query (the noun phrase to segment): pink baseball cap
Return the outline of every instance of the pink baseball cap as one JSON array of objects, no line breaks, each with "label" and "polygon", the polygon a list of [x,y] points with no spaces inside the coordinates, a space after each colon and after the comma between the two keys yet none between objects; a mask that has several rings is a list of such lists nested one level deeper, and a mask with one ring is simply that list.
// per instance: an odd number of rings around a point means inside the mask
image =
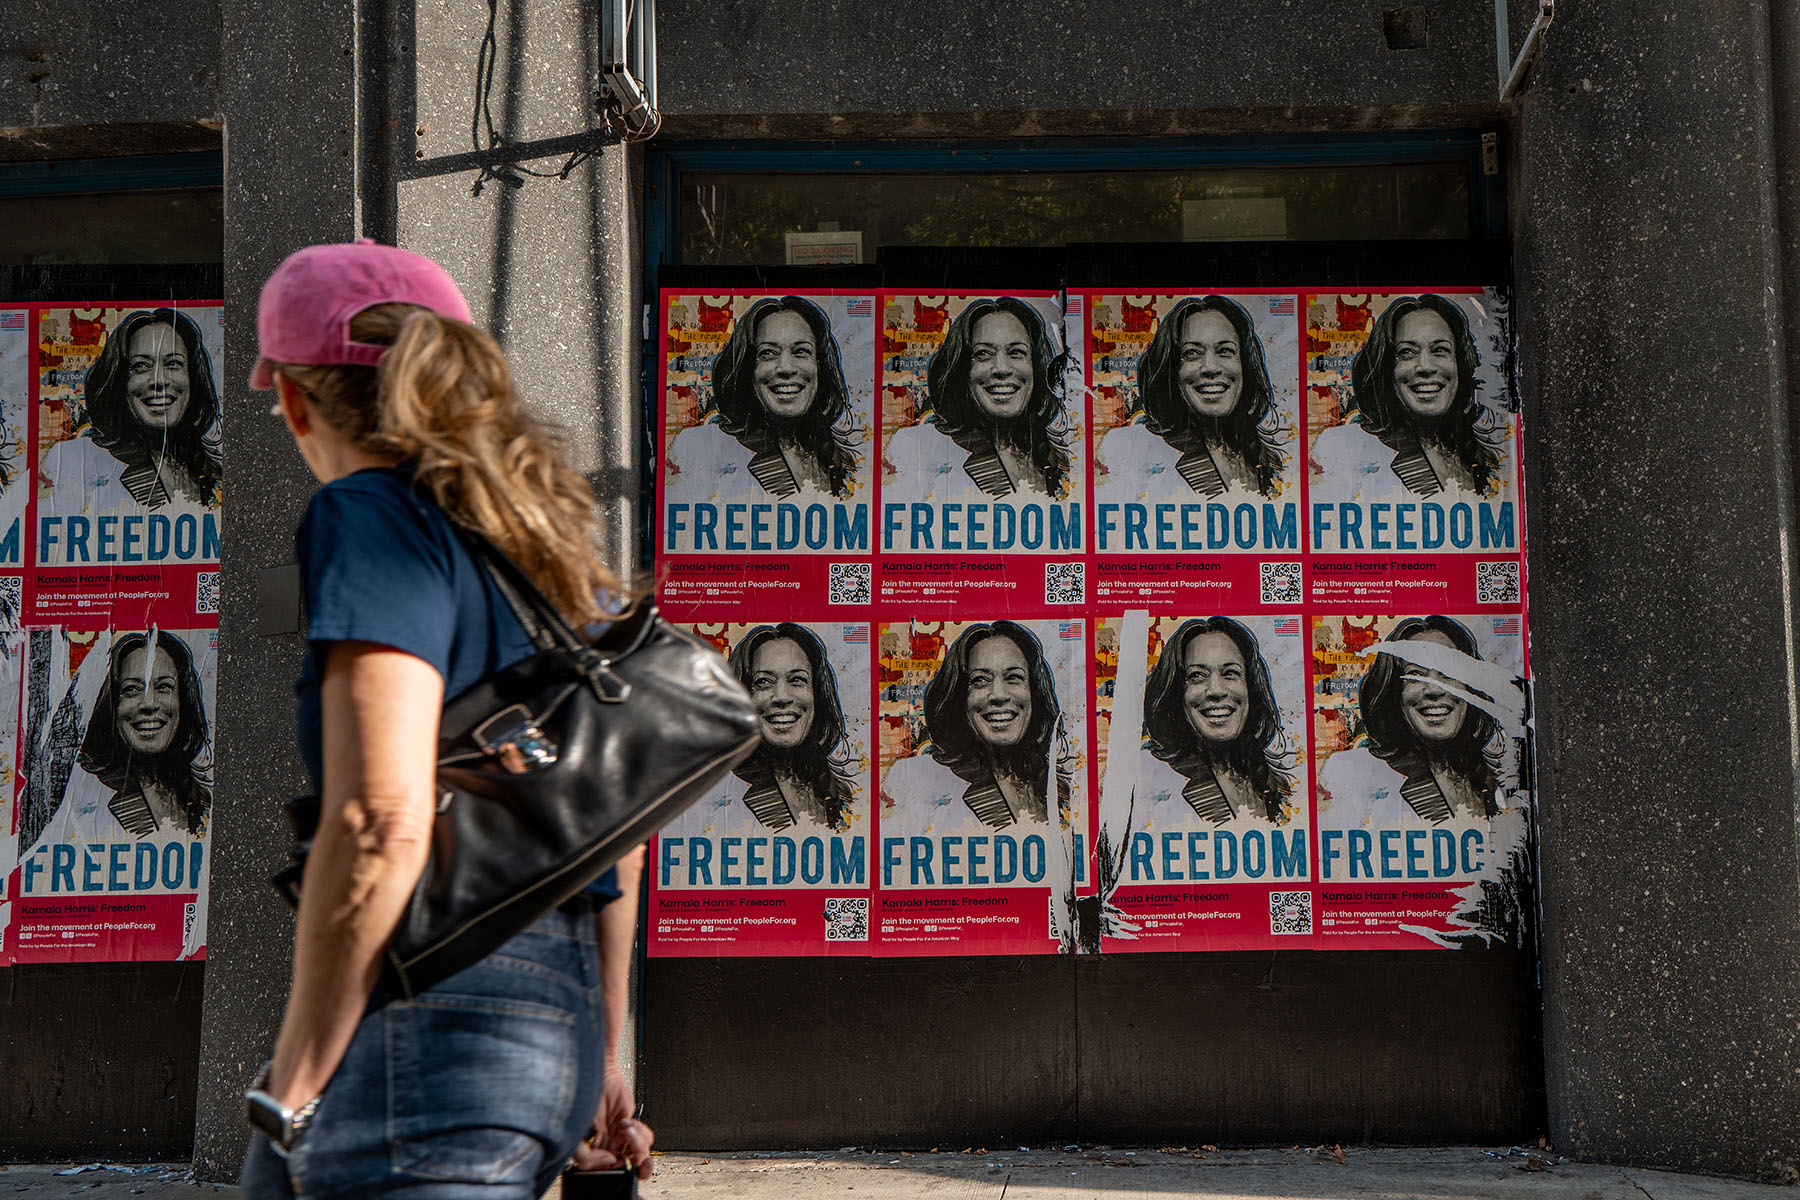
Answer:
[{"label": "pink baseball cap", "polygon": [[314,245],[294,252],[277,267],[260,291],[257,320],[260,355],[249,379],[252,390],[273,389],[271,362],[306,365],[377,364],[389,347],[352,340],[349,322],[367,308],[386,303],[415,304],[459,321],[471,322],[470,309],[453,280],[438,264],[418,254],[363,238],[351,243]]}]

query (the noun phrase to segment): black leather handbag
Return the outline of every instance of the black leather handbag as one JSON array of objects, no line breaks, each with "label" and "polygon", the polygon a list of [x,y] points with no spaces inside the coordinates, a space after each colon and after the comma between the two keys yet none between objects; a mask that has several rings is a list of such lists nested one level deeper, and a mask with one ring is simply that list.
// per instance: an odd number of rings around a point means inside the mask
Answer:
[{"label": "black leather handbag", "polygon": [[[445,703],[440,729],[437,810],[427,864],[386,951],[382,981],[395,995],[410,998],[487,955],[543,914],[575,896],[601,873],[701,796],[760,743],[760,731],[750,697],[714,648],[665,621],[647,601],[590,644],[573,630],[524,573],[485,538],[464,530],[465,542],[490,574],[538,648],[536,654],[484,678]],[[274,882],[297,905],[299,876],[318,821],[318,801],[289,805],[300,840],[292,864]]]}]

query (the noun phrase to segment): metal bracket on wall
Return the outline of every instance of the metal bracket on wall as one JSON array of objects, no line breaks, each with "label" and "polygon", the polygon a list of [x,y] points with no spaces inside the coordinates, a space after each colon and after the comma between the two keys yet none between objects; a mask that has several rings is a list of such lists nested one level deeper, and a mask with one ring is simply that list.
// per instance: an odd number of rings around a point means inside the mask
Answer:
[{"label": "metal bracket on wall", "polygon": [[[445,156],[414,166],[405,173],[410,177],[478,169],[470,194],[479,197],[488,181],[500,182],[511,188],[523,188],[527,177],[567,179],[576,168],[602,152],[603,147],[621,140],[610,125],[571,136],[528,143],[513,143],[496,128],[491,112],[493,78],[499,55],[499,0],[487,0],[488,16],[477,59],[475,109],[471,131],[472,147],[469,155]],[[566,153],[567,157],[557,171],[541,171],[525,164],[532,159]]]},{"label": "metal bracket on wall", "polygon": [[1509,70],[1506,66],[1508,42],[1506,11],[1506,0],[1495,0],[1497,47],[1501,74],[1500,101],[1504,103],[1513,99],[1523,82],[1527,69],[1542,47],[1543,35],[1554,19],[1555,0],[1539,0],[1538,11]]},{"label": "metal bracket on wall", "polygon": [[659,129],[661,119],[657,101],[655,0],[600,0],[601,28],[601,71],[604,84],[600,99],[602,108],[609,112],[625,141],[639,141],[653,137]]}]

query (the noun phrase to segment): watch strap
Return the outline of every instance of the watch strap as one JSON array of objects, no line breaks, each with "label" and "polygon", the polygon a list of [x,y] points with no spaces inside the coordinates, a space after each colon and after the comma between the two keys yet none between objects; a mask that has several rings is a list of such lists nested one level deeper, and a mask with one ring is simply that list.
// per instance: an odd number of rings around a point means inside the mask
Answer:
[{"label": "watch strap", "polygon": [[318,1108],[323,1096],[315,1096],[292,1114],[290,1125],[295,1136],[305,1129]]}]

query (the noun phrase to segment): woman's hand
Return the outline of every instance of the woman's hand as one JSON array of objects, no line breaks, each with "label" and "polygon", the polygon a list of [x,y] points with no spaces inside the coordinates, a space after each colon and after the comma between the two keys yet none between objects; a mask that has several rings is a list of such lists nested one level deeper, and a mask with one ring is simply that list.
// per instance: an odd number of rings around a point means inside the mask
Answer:
[{"label": "woman's hand", "polygon": [[593,1122],[596,1133],[579,1143],[572,1158],[573,1165],[580,1170],[609,1170],[630,1163],[640,1180],[650,1178],[652,1171],[651,1150],[655,1135],[649,1126],[633,1117],[635,1102],[631,1086],[616,1067],[609,1067],[606,1073],[602,1094]]}]

